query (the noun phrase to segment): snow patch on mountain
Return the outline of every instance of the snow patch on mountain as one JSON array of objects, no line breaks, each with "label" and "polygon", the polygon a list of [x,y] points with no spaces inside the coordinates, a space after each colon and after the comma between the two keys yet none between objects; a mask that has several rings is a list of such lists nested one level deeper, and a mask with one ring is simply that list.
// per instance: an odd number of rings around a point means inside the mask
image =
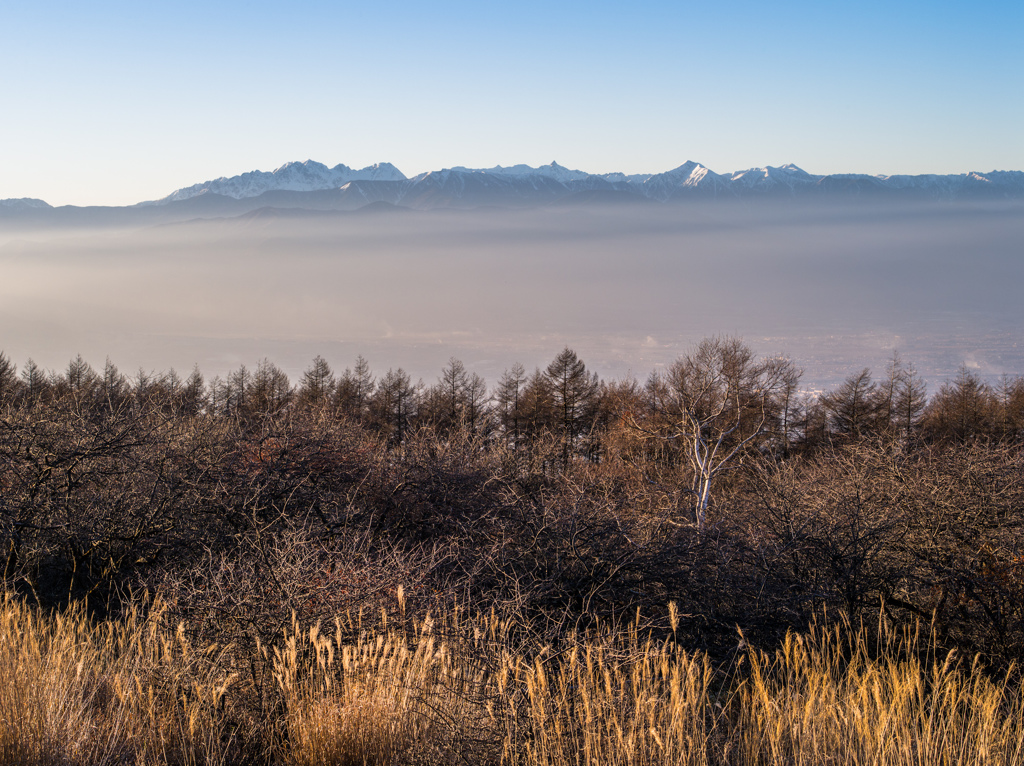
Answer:
[{"label": "snow patch on mountain", "polygon": [[655,174],[626,174],[618,172],[601,174],[599,177],[611,183],[621,183],[634,184],[638,185],[643,183]]},{"label": "snow patch on mountain", "polygon": [[380,163],[356,170],[340,163],[332,168],[311,160],[303,162],[289,162],[271,172],[253,171],[229,178],[223,177],[178,190],[157,202],[164,203],[187,199],[206,193],[213,193],[238,199],[255,197],[268,191],[319,191],[339,188],[354,180],[387,181],[403,181],[407,178],[390,163]]},{"label": "snow patch on mountain", "polygon": [[14,210],[43,209],[48,209],[52,206],[42,200],[31,198],[10,198],[0,200],[0,208],[4,208]]},{"label": "snow patch on mountain", "polygon": [[784,191],[792,193],[799,187],[805,187],[815,183],[822,177],[810,174],[793,164],[787,164],[780,167],[767,166],[760,168],[754,168],[735,172],[728,176],[729,183],[737,189],[754,192],[773,192]]},{"label": "snow patch on mountain", "polygon": [[450,169],[458,172],[476,173],[515,178],[520,178],[537,175],[564,183],[581,180],[591,177],[593,175],[582,171],[568,169],[553,161],[549,164],[534,168],[524,163],[506,167],[499,165],[491,168],[481,169],[473,169],[460,166]]}]

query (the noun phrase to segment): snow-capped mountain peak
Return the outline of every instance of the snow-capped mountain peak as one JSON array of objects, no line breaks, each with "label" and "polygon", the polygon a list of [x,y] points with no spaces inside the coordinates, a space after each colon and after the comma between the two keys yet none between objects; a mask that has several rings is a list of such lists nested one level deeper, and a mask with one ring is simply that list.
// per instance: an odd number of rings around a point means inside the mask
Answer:
[{"label": "snow-capped mountain peak", "polygon": [[[252,171],[183,188],[158,201],[141,205],[160,205],[205,195],[219,195],[241,200],[276,191],[308,192],[335,189],[348,191],[352,200],[372,199],[413,206],[544,203],[570,194],[614,192],[664,202],[682,198],[780,195],[784,196],[885,194],[912,195],[925,198],[950,199],[966,195],[1015,198],[1024,197],[1024,173],[1013,171],[951,175],[885,175],[844,174],[814,175],[792,163],[751,168],[720,175],[701,163],[690,160],[666,172],[654,174],[592,173],[566,168],[555,161],[538,167],[522,164],[475,169],[462,166],[424,172],[409,180],[391,163],[380,163],[357,170],[342,164],[330,167],[312,160],[285,163],[272,172]],[[378,182],[373,188],[351,184],[361,181]]]},{"label": "snow-capped mountain peak", "polygon": [[312,160],[301,162],[287,162],[272,172],[252,171],[228,178],[224,177],[180,189],[159,201],[163,203],[192,198],[202,193],[213,193],[237,199],[256,197],[268,191],[316,191],[338,188],[354,180],[372,180],[403,181],[407,178],[390,163],[378,163],[356,171],[341,163],[332,168]]},{"label": "snow-capped mountain peak", "polygon": [[0,199],[0,208],[4,208],[14,210],[47,209],[52,208],[49,204],[42,200],[33,198],[12,198],[8,199]]},{"label": "snow-capped mountain peak", "polygon": [[640,185],[643,195],[654,200],[664,201],[698,192],[709,192],[713,197],[721,193],[727,193],[728,178],[715,173],[699,162],[688,161],[683,164],[667,172],[650,176]]},{"label": "snow-capped mountain peak", "polygon": [[772,192],[783,191],[792,193],[799,187],[813,184],[822,178],[819,176],[811,175],[794,164],[790,163],[779,167],[767,166],[735,172],[729,176],[729,181],[739,189],[757,192]]}]

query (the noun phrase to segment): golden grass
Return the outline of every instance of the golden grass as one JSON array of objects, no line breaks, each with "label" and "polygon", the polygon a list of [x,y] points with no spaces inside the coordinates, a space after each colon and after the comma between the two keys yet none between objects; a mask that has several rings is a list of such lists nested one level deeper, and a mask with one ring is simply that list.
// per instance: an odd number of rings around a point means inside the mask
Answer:
[{"label": "golden grass", "polygon": [[275,679],[285,702],[285,725],[288,745],[280,760],[296,766],[363,764],[392,764],[436,759],[446,763],[466,740],[479,738],[481,725],[486,727],[489,717],[483,692],[489,682],[478,651],[466,652],[467,645],[461,641],[457,652],[434,635],[434,622],[429,619],[415,626],[390,629],[385,625],[375,632],[361,632],[354,641],[349,640],[354,625],[335,621],[333,635],[322,635],[320,624],[304,632],[295,625],[281,647],[274,650]]},{"label": "golden grass", "polygon": [[808,636],[790,634],[773,657],[757,652],[750,653],[750,673],[736,692],[738,713],[729,742],[736,751],[730,762],[741,764],[876,764],[880,766],[925,766],[1024,763],[1024,707],[1020,687],[992,680],[980,671],[978,660],[964,665],[952,654],[923,663],[908,650],[917,643],[911,635],[883,637],[884,650],[878,659],[869,657],[865,635],[837,628],[830,631],[813,630]]},{"label": "golden grass", "polygon": [[158,619],[142,620],[137,612],[120,622],[91,623],[79,607],[47,617],[7,594],[0,605],[0,763],[33,766],[132,763],[218,764],[225,762],[231,739],[224,735],[220,712],[228,682],[215,683],[220,658],[210,652],[194,652],[182,630],[163,630]]},{"label": "golden grass", "polygon": [[524,711],[507,719],[504,758],[507,763],[552,766],[564,764],[672,764],[700,766],[708,763],[709,722],[713,719],[709,705],[712,671],[705,655],[690,655],[666,643],[641,642],[635,633],[629,633],[621,644],[580,640],[558,656],[539,655],[531,662],[520,659],[506,665],[504,683],[525,690]]},{"label": "golden grass", "polygon": [[[927,766],[946,764],[1024,764],[1024,703],[1019,686],[981,674],[977,662],[961,662],[953,655],[921,660],[913,651],[915,636],[890,634],[875,657],[868,650],[879,638],[842,626],[789,637],[774,654],[749,650],[728,677],[714,670],[706,657],[628,630],[621,634],[576,636],[557,646],[511,647],[508,622],[453,614],[436,621],[380,621],[362,630],[356,620],[338,620],[329,628],[292,625],[276,647],[256,649],[273,669],[275,682],[262,709],[273,712],[251,736],[271,763],[299,766],[318,764],[501,763],[509,766],[802,765]],[[255,690],[232,675],[231,667],[247,659],[227,649],[192,648],[182,629],[167,628],[158,611],[144,620],[137,612],[118,622],[91,623],[79,608],[47,616],[7,595],[0,605],[0,764],[217,764],[252,762],[234,746],[232,732],[240,721],[236,708]]]}]

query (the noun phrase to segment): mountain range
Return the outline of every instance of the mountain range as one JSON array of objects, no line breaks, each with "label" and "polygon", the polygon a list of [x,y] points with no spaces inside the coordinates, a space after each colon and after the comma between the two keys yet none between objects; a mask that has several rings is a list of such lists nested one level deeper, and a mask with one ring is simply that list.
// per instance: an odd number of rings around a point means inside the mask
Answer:
[{"label": "mountain range", "polygon": [[40,199],[0,199],[0,222],[48,225],[143,224],[204,218],[235,217],[263,210],[350,211],[378,203],[374,207],[396,206],[415,209],[540,206],[544,205],[643,202],[666,203],[701,199],[735,200],[756,198],[801,199],[821,198],[954,200],[971,199],[1024,199],[1024,171],[975,172],[956,175],[919,175],[811,174],[792,164],[718,174],[700,163],[689,161],[672,170],[656,174],[591,173],[568,169],[554,162],[538,167],[519,165],[481,169],[457,167],[423,173],[409,179],[391,163],[380,163],[357,170],[341,164],[331,167],[309,160],[288,163],[273,171],[253,171],[229,178],[223,177],[181,188],[162,198],[125,207],[52,207]]}]

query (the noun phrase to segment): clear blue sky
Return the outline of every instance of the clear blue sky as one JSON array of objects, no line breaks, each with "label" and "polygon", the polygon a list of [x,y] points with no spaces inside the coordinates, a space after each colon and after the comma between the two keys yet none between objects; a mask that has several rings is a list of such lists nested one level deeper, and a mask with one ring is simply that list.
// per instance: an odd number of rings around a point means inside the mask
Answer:
[{"label": "clear blue sky", "polygon": [[39,0],[0,7],[0,197],[39,197],[53,204],[126,204],[159,197],[188,184],[305,159],[356,167],[387,160],[409,175],[440,167],[551,162],[594,172],[659,172],[693,158],[720,172],[793,161],[811,172],[944,173],[1024,168],[1024,4],[1018,0],[963,2],[637,2],[461,2],[223,2],[56,2]]}]

